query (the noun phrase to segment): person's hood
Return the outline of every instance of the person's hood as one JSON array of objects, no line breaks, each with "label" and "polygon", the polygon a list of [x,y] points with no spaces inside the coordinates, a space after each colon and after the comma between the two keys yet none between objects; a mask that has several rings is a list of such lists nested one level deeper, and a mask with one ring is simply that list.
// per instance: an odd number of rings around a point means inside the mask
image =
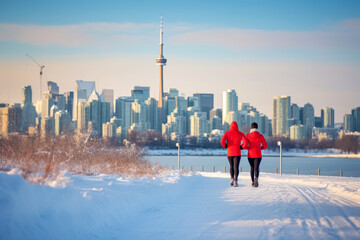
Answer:
[{"label": "person's hood", "polygon": [[230,131],[239,131],[237,122],[233,121],[230,126]]}]

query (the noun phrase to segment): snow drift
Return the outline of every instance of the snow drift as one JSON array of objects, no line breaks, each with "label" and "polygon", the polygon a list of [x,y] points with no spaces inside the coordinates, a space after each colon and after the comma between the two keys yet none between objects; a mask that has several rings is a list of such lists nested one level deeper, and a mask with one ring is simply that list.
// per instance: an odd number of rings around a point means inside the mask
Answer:
[{"label": "snow drift", "polygon": [[17,173],[0,173],[0,239],[360,239],[360,178],[283,175],[261,173],[259,189],[251,187],[248,173],[241,173],[239,181],[239,188],[229,187],[229,176],[225,173],[180,174],[173,171],[164,176],[153,179],[146,178],[132,179],[114,175],[101,175],[91,176],[66,174],[58,180],[60,184],[52,183],[56,188],[45,185],[35,185],[27,182]]}]

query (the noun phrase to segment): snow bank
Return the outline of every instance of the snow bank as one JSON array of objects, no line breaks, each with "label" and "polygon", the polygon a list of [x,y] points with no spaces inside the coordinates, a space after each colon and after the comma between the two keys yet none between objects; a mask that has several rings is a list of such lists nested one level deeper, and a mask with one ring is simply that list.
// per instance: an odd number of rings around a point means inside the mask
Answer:
[{"label": "snow bank", "polygon": [[281,176],[273,174],[260,173],[260,188],[251,188],[248,174],[244,173],[240,176],[238,188],[229,187],[229,174],[219,172],[215,173],[181,174],[174,171],[164,176],[156,178],[129,179],[114,175],[80,176],[65,174],[66,186],[56,188],[44,185],[34,185],[27,182],[16,173],[0,173],[0,239],[360,239],[360,178],[285,175]]}]

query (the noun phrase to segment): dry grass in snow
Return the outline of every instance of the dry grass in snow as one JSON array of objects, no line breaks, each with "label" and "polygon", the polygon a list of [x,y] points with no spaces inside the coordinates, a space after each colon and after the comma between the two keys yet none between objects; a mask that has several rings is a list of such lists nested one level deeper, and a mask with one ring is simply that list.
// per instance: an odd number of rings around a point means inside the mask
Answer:
[{"label": "dry grass in snow", "polygon": [[124,147],[113,147],[98,139],[92,139],[88,137],[66,136],[54,138],[42,139],[35,137],[16,136],[9,139],[0,138],[0,169],[7,169],[16,168],[25,179],[31,182],[42,184],[46,181],[54,179],[60,174],[66,171],[76,174],[85,174],[89,175],[96,174],[116,174],[128,177],[135,178],[144,176],[151,177],[160,173],[163,168],[153,165],[144,159],[145,151],[133,144],[126,142]]}]

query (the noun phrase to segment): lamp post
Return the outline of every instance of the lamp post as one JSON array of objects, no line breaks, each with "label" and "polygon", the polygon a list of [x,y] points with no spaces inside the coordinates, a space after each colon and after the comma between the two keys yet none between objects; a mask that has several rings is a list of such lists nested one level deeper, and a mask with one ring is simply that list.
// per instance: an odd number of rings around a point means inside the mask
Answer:
[{"label": "lamp post", "polygon": [[280,148],[280,177],[282,174],[282,145],[281,141],[278,141],[277,143]]},{"label": "lamp post", "polygon": [[176,145],[178,148],[178,169],[180,172],[180,144],[178,143],[176,143]]}]

